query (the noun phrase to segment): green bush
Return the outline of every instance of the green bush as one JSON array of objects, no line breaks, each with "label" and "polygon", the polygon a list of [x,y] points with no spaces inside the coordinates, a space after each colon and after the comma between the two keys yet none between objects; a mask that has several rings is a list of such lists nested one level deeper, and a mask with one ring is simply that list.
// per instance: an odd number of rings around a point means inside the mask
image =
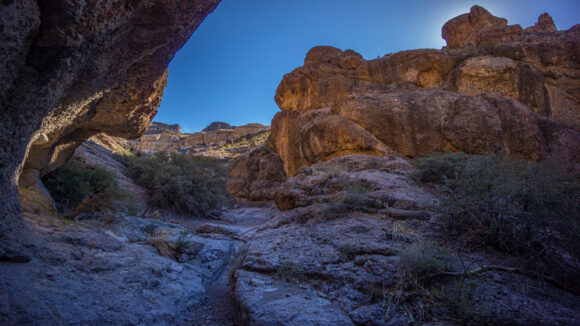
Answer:
[{"label": "green bush", "polygon": [[92,196],[98,196],[101,200],[112,201],[118,193],[118,183],[114,173],[100,167],[95,167],[89,168],[75,158],[72,158],[59,168],[46,175],[43,179],[43,181],[55,201],[70,209],[74,209],[84,200]]},{"label": "green bush", "polygon": [[458,320],[464,325],[489,325],[494,323],[494,317],[497,317],[490,308],[493,304],[493,298],[486,296],[485,289],[489,286],[484,279],[479,279],[467,280],[463,279],[448,283],[443,283],[429,289],[432,299],[436,301],[440,307],[445,309],[441,311],[438,311],[441,319],[448,319],[453,316],[453,319]]},{"label": "green bush", "polygon": [[[556,162],[528,162],[520,158],[508,158],[498,155],[464,157],[465,154],[447,154],[443,160],[441,156],[426,158],[418,162],[418,171],[432,171],[426,174],[429,180],[438,180],[440,184],[439,188],[447,197],[442,206],[442,225],[447,234],[475,247],[491,248],[524,258],[541,274],[558,270],[562,273],[579,262],[580,256],[580,187],[580,179],[578,173],[565,172]],[[440,167],[452,161],[453,173],[448,173],[449,169]]]},{"label": "green bush", "polygon": [[416,159],[417,166],[413,174],[413,176],[423,182],[443,182],[447,179],[454,179],[464,168],[467,163],[469,156],[464,153],[435,153],[434,155],[421,157]]},{"label": "green bush", "polygon": [[231,204],[233,199],[225,187],[226,178],[228,174],[227,168],[218,159],[198,156],[190,156],[180,153],[167,154],[163,151],[150,156],[134,157],[117,155],[117,159],[128,168],[128,174],[140,185],[150,192],[151,205],[158,208],[173,209],[182,214],[207,216],[211,211]]}]

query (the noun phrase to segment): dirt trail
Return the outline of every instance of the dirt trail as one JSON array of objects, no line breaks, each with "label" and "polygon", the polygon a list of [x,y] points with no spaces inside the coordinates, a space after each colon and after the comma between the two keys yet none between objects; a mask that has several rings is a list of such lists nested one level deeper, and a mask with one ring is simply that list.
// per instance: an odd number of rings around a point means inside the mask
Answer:
[{"label": "dirt trail", "polygon": [[230,252],[229,263],[216,273],[216,277],[205,285],[208,298],[194,312],[195,325],[226,326],[242,325],[241,315],[233,294],[233,286],[231,282],[232,269],[236,268],[237,260],[243,249],[247,240],[251,237],[252,231],[267,222],[276,210],[270,203],[259,207],[245,207],[228,210],[217,220],[195,220],[175,219],[170,222],[179,224],[200,235],[210,238],[217,238],[232,241],[233,245]]}]

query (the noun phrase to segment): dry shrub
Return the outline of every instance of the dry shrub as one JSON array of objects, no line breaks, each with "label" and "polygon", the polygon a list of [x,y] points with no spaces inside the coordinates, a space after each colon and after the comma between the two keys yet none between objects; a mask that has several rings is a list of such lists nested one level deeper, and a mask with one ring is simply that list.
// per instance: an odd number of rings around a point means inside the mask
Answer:
[{"label": "dry shrub", "polygon": [[572,292],[580,292],[578,265],[580,266],[580,197],[580,177],[578,173],[565,171],[562,164],[549,161],[534,163],[515,157],[508,158],[502,155],[474,156],[467,157],[463,154],[448,154],[424,158],[419,161],[416,176],[422,180],[436,180],[440,183],[438,189],[448,198],[443,202],[441,222],[447,235],[475,248],[491,248],[521,258],[527,268],[536,272],[539,277],[552,276],[561,279]]}]

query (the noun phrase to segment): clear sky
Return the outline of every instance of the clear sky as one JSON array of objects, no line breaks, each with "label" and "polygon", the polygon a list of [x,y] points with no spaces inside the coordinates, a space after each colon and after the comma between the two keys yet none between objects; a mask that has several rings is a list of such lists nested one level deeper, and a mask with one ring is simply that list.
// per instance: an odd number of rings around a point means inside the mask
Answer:
[{"label": "clear sky", "polygon": [[236,126],[253,122],[269,124],[275,113],[279,110],[274,100],[275,91],[284,74],[301,65],[308,50],[317,45],[330,45],[343,49],[352,49],[360,53],[368,60],[392,52],[421,48],[440,48],[445,45],[441,37],[441,27],[449,19],[466,12],[475,4],[481,5],[497,16],[507,18],[509,24],[519,24],[524,28],[534,24],[541,13],[548,11],[559,29],[567,29],[580,22],[580,0],[482,0],[478,1],[452,0],[223,0],[217,9],[208,16],[186,44],[176,55],[169,67],[169,79],[159,112],[153,121],[181,124],[184,132],[194,132],[202,129],[212,121],[224,121]]}]

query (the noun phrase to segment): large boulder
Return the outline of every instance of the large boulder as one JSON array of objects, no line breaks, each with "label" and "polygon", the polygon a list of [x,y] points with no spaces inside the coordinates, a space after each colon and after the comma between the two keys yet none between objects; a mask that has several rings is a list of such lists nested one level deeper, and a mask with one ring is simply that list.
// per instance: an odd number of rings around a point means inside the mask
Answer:
[{"label": "large boulder", "polygon": [[441,50],[417,50],[400,52],[372,60],[364,60],[357,52],[325,46],[315,47],[307,53],[303,66],[285,75],[277,90],[275,99],[281,110],[273,119],[270,146],[281,155],[287,175],[292,176],[300,167],[350,154],[391,155],[395,152],[412,157],[436,151],[461,151],[477,154],[501,151],[522,155],[531,160],[554,158],[578,167],[580,160],[580,64],[576,58],[580,48],[580,28],[576,26],[567,31],[557,31],[550,16],[546,14],[541,15],[536,25],[525,30],[518,26],[507,25],[507,20],[493,16],[483,8],[475,5],[469,13],[450,20],[442,29],[448,46]]},{"label": "large boulder", "polygon": [[265,147],[262,147],[238,157],[236,164],[230,173],[232,177],[228,182],[226,186],[229,192],[238,198],[243,198],[256,201],[267,200],[272,200],[277,187],[287,179],[282,162],[279,155]]},{"label": "large boulder", "polygon": [[13,250],[21,246],[16,239],[22,239],[21,209],[18,201],[17,190],[19,175],[22,167],[39,171],[41,175],[61,165],[84,140],[100,132],[115,136],[138,138],[146,130],[159,105],[167,79],[167,68],[176,51],[182,46],[201,22],[218,4],[220,0],[170,0],[118,1],[108,0],[96,2],[26,0],[3,2],[0,17],[2,28],[0,39],[0,149],[0,210],[2,215],[0,219],[0,257],[6,258],[19,256]]},{"label": "large boulder", "polygon": [[501,29],[507,26],[507,19],[496,17],[491,14],[485,9],[476,5],[471,8],[469,13],[458,16],[445,23],[442,29],[442,37],[446,40],[447,44],[450,48],[459,48],[477,45],[477,37],[478,35],[490,30]]}]

